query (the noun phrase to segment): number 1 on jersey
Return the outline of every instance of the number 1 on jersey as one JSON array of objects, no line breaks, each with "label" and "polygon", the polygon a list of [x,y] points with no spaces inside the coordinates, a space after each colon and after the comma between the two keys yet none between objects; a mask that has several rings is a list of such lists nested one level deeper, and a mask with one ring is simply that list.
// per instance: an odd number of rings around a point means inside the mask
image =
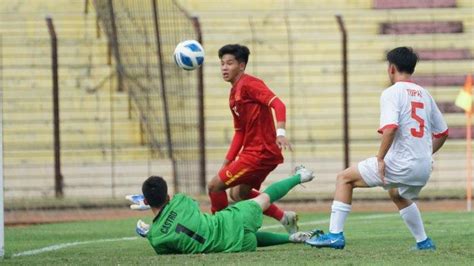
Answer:
[{"label": "number 1 on jersey", "polygon": [[418,122],[419,126],[419,129],[413,128],[411,128],[411,133],[414,137],[421,138],[424,136],[424,128],[425,122],[423,118],[422,118],[416,114],[416,109],[424,109],[424,104],[421,102],[416,102],[412,101],[411,104],[411,116],[414,120]]},{"label": "number 1 on jersey", "polygon": [[204,237],[203,237],[190,229],[183,225],[178,223],[176,227],[175,232],[178,234],[183,233],[193,239],[202,244],[204,244],[205,240]]}]

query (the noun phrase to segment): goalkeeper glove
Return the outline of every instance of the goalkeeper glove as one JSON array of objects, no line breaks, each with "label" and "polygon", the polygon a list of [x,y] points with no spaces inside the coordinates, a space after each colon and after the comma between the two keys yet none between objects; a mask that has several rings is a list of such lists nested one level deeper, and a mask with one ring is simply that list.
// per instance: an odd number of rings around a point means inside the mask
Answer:
[{"label": "goalkeeper glove", "polygon": [[144,200],[145,202],[144,196],[140,194],[134,194],[132,195],[127,195],[125,198],[131,202],[130,208],[133,210],[146,210],[150,209],[150,206],[146,204],[145,204]]},{"label": "goalkeeper glove", "polygon": [[138,220],[136,226],[136,230],[137,234],[141,236],[142,237],[147,237],[148,231],[149,233],[150,226],[151,225],[147,224],[141,220]]}]

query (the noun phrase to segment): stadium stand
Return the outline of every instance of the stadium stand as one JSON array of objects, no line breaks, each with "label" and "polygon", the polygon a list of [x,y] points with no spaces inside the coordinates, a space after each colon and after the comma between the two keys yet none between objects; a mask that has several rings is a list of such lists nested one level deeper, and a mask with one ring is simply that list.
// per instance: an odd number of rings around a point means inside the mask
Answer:
[{"label": "stadium stand", "polygon": [[[107,65],[107,40],[103,37],[98,39],[94,9],[84,15],[84,1],[12,1],[1,4],[0,33],[3,37],[2,47],[3,57],[4,97],[4,141],[5,197],[12,197],[16,195],[29,196],[54,196],[53,162],[51,52],[50,42],[45,20],[46,15],[52,16],[58,38],[59,67],[61,148],[62,172],[65,181],[66,195],[81,195],[85,192],[98,195],[104,194],[104,187],[110,187],[111,172],[117,171],[116,181],[118,186],[136,176],[136,170],[140,165],[133,166],[130,161],[147,158],[147,149],[140,145],[140,134],[139,125],[136,119],[129,119],[128,97],[126,93],[116,93],[112,66]],[[111,169],[111,157],[120,165],[121,169]],[[147,169],[146,164],[140,167]]]},{"label": "stadium stand", "polygon": [[[328,194],[333,190],[335,174],[343,168],[341,89],[341,38],[334,15],[342,14],[348,32],[350,111],[351,163],[372,155],[377,150],[378,102],[381,90],[389,85],[386,75],[385,52],[396,46],[409,45],[418,50],[422,59],[417,68],[415,79],[427,87],[446,112],[447,123],[461,133],[465,116],[458,111],[449,111],[464,81],[464,76],[473,69],[474,33],[473,2],[468,0],[415,1],[320,0],[316,8],[311,0],[291,1],[261,1],[241,0],[237,3],[212,0],[179,0],[180,4],[200,19],[206,52],[205,71],[205,111],[206,115],[207,177],[211,177],[219,168],[233,133],[231,115],[228,109],[228,86],[220,77],[217,50],[226,43],[241,43],[249,46],[251,55],[248,72],[262,78],[288,105],[288,133],[295,148],[294,153],[286,152],[286,163],[278,168],[269,182],[286,176],[297,163],[306,163],[317,170],[319,180],[305,189],[297,189],[295,193]],[[170,169],[166,162],[150,163],[147,150],[140,142],[139,124],[135,118],[129,119],[127,94],[109,90],[115,87],[114,78],[109,78],[114,69],[107,64],[107,42],[105,38],[97,38],[95,15],[93,11],[84,16],[84,1],[21,1],[17,0],[1,6],[0,31],[3,36],[5,104],[4,108],[6,197],[13,197],[18,195],[49,196],[53,194],[51,135],[49,45],[44,18],[45,12],[53,16],[63,48],[60,52],[61,75],[61,104],[64,168],[68,195],[79,195],[89,190],[94,195],[118,195],[128,187],[139,184],[142,176],[157,169],[169,173]],[[438,162],[428,189],[435,190],[447,186],[458,190],[464,187],[462,134],[456,134],[436,158]],[[405,18],[410,16],[411,34],[398,30]],[[116,154],[111,154],[111,141],[116,147]],[[387,30],[382,34],[381,29],[396,29],[396,34]],[[112,182],[117,188],[107,190]]]},{"label": "stadium stand", "polygon": [[[248,71],[262,77],[289,106],[289,131],[296,150],[292,153],[286,153],[287,164],[280,167],[276,173],[283,177],[294,163],[306,161],[320,171],[321,180],[316,191],[330,190],[336,172],[342,169],[342,138],[340,36],[334,14],[342,14],[349,34],[349,60],[350,114],[351,119],[350,132],[352,142],[351,159],[353,163],[376,152],[378,138],[374,131],[378,123],[378,98],[382,89],[389,85],[385,71],[384,52],[396,46],[408,45],[417,50],[431,51],[431,58],[422,60],[417,68],[416,79],[426,86],[440,103],[452,103],[463,84],[465,75],[474,68],[470,54],[474,47],[473,41],[459,42],[459,40],[472,40],[472,1],[456,1],[456,5],[439,1],[426,1],[437,5],[392,9],[378,7],[370,1],[318,1],[319,8],[315,10],[313,1],[300,1],[296,4],[290,5],[273,1],[263,1],[256,4],[245,1],[229,10],[215,1],[181,1],[200,17],[203,27],[205,46],[207,50],[206,75],[207,127],[209,151],[209,159],[215,158],[217,163],[207,171],[219,168],[219,159],[225,151],[232,135],[231,114],[226,114],[228,86],[220,80],[216,52],[218,48],[226,43],[238,42],[248,44],[252,53]],[[445,151],[436,157],[439,163],[433,177],[433,187],[457,182],[462,185],[464,175],[454,171],[447,158],[457,158],[462,169],[463,144],[453,139],[449,141]],[[414,34],[379,34],[384,25],[397,25],[408,17],[414,20]],[[446,117],[457,138],[463,137],[457,134],[464,127],[464,114],[447,112]],[[433,26],[438,27],[440,23],[448,29],[437,33]],[[433,55],[445,57],[434,60]],[[423,26],[432,32],[423,32]],[[238,11],[239,16],[229,15]],[[445,21],[456,21],[452,25]],[[334,161],[327,158],[339,158]],[[425,52],[422,57],[428,57]]]}]

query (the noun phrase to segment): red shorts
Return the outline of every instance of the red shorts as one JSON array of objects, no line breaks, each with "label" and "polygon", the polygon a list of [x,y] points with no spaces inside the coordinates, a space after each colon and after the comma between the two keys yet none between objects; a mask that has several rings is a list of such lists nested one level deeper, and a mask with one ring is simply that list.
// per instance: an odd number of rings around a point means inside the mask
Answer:
[{"label": "red shorts", "polygon": [[257,190],[259,190],[261,185],[271,171],[273,171],[278,165],[251,165],[247,163],[238,160],[232,162],[226,166],[221,169],[218,174],[221,181],[225,183],[227,186],[232,187],[242,184],[248,185]]}]

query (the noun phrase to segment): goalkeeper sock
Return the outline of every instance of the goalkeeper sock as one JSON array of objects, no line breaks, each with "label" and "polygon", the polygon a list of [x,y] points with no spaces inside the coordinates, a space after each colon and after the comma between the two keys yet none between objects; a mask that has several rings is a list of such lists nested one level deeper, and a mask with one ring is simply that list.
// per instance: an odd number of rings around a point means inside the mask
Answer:
[{"label": "goalkeeper sock", "polygon": [[228,205],[228,200],[226,191],[221,191],[217,192],[209,192],[209,195],[211,203],[211,211],[214,215],[214,213],[223,209],[227,207]]},{"label": "goalkeeper sock", "polygon": [[278,200],[283,197],[295,186],[301,183],[301,178],[299,174],[297,174],[274,183],[267,187],[264,191],[264,193],[268,194],[270,198],[270,202],[272,203]]},{"label": "goalkeeper sock", "polygon": [[290,243],[288,234],[280,234],[268,232],[256,232],[257,243],[257,247],[262,247],[276,245],[288,243]]},{"label": "goalkeeper sock", "polygon": [[[279,221],[283,218],[284,214],[284,211],[274,204],[271,204],[267,209],[267,210],[262,213],[265,215],[271,217]],[[250,198],[254,198],[261,194],[260,192],[254,189],[252,189],[249,194]]]}]

